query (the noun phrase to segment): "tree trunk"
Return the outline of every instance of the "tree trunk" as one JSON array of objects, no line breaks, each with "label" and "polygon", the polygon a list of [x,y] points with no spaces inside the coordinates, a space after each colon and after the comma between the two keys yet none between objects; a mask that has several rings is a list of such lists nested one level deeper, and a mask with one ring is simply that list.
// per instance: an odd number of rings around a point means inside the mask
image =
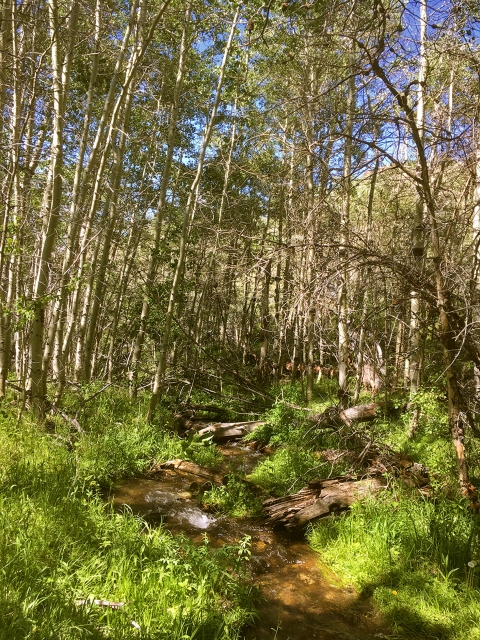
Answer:
[{"label": "tree trunk", "polygon": [[190,188],[189,196],[185,210],[180,240],[179,253],[168,304],[165,322],[164,333],[160,351],[160,355],[155,376],[153,390],[148,412],[147,419],[151,422],[157,403],[163,392],[171,330],[178,289],[184,266],[188,239],[188,234],[194,209],[198,196],[199,185],[206,153],[214,127],[216,114],[219,106],[226,66],[232,45],[241,6],[238,6],[235,14],[221,65],[214,104],[204,135],[195,177]]},{"label": "tree trunk", "polygon": [[344,408],[349,404],[348,371],[349,348],[348,339],[348,294],[347,247],[349,239],[351,179],[352,147],[352,140],[355,104],[354,46],[352,42],[349,54],[350,60],[349,69],[350,77],[348,82],[347,93],[343,175],[342,209],[340,220],[340,242],[339,255],[341,262],[341,271],[338,298],[338,357],[339,385],[338,394],[340,406]]},{"label": "tree trunk", "polygon": [[181,40],[178,67],[173,99],[170,114],[167,138],[167,152],[163,169],[159,197],[156,210],[154,240],[148,263],[146,281],[146,291],[143,301],[139,329],[136,336],[129,376],[130,386],[130,396],[135,397],[137,393],[137,371],[141,358],[150,306],[151,290],[153,286],[159,258],[159,250],[168,185],[170,180],[180,106],[180,100],[182,92],[188,49],[188,38],[191,9],[191,0],[186,0],[182,36]]}]

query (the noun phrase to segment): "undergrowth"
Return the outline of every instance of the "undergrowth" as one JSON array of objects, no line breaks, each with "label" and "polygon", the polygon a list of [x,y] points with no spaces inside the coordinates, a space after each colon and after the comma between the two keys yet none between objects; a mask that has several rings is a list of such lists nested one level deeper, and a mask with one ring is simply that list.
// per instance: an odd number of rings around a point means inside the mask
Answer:
[{"label": "undergrowth", "polygon": [[213,510],[223,513],[228,516],[240,518],[245,517],[252,517],[260,515],[262,510],[262,500],[252,489],[249,485],[234,475],[231,475],[226,484],[218,487],[215,486],[205,492],[202,497],[202,504]]},{"label": "undergrowth", "polygon": [[364,593],[372,595],[387,623],[400,639],[478,640],[480,631],[476,621],[480,618],[478,536],[480,532],[479,524],[468,512],[465,503],[444,498],[436,501],[425,500],[401,488],[380,498],[355,504],[348,515],[331,518],[312,527],[308,537],[311,545],[334,570]]},{"label": "undergrowth", "polygon": [[[443,394],[433,389],[418,394],[414,401],[420,411],[417,429],[413,438],[408,436],[411,413],[403,411],[393,416],[385,416],[362,428],[376,446],[386,445],[410,459],[428,467],[432,494],[428,497],[398,484],[391,484],[389,491],[375,498],[354,504],[348,513],[330,518],[312,526],[308,535],[311,545],[339,575],[366,595],[371,595],[393,633],[393,638],[435,640],[476,640],[480,639],[480,555],[479,546],[480,522],[459,495],[454,452],[449,433]],[[478,464],[476,447],[472,447],[474,453],[469,461],[474,482]]]},{"label": "undergrowth", "polygon": [[[80,405],[79,420],[84,432],[75,438],[74,445],[77,455],[77,475],[82,478],[93,480],[103,487],[111,486],[114,480],[118,478],[137,475],[146,470],[151,464],[177,458],[189,460],[205,466],[216,466],[222,458],[216,446],[207,440],[199,442],[189,442],[180,438],[175,431],[171,410],[161,406],[157,412],[153,424],[148,424],[145,419],[147,412],[149,399],[147,395],[142,395],[135,399],[130,399],[123,389],[111,388],[95,397],[83,405],[73,393],[67,394],[64,401],[66,411],[73,415]],[[59,416],[50,419],[50,425],[57,435],[64,438],[71,436],[71,427]],[[90,385],[83,392],[87,398],[93,396],[98,389],[98,384]]]},{"label": "undergrowth", "polygon": [[[252,619],[252,598],[245,571],[245,545],[232,546],[213,552],[207,542],[197,547],[182,537],[174,537],[162,528],[149,529],[145,522],[128,511],[118,514],[100,498],[98,487],[115,477],[140,471],[152,458],[172,456],[182,448],[175,437],[163,435],[160,426],[150,431],[133,410],[120,423],[114,399],[103,398],[81,418],[86,433],[72,441],[64,425],[48,424],[48,433],[26,418],[17,422],[5,409],[0,415],[0,639],[5,640],[71,640],[87,638],[115,640],[141,638],[156,640],[218,639],[233,640],[243,625]],[[125,606],[117,610],[91,604],[92,599],[125,602]]]}]

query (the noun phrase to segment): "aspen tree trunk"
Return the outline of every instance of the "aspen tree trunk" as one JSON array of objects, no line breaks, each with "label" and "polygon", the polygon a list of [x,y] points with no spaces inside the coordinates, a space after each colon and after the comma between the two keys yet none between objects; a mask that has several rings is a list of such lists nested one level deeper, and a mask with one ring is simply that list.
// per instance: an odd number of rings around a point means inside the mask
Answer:
[{"label": "aspen tree trunk", "polygon": [[[4,0],[2,11],[2,22],[0,28],[1,44],[0,55],[0,79],[1,83],[0,90],[1,109],[0,114],[4,114],[6,88],[7,84],[6,79],[8,67],[8,58],[12,61],[10,70],[13,76],[13,99],[14,103],[8,128],[9,132],[10,151],[8,160],[9,166],[2,189],[2,197],[4,209],[0,239],[0,282],[3,277],[5,258],[5,248],[6,244],[10,211],[11,192],[13,188],[13,181],[18,168],[18,151],[12,147],[19,145],[18,132],[19,121],[13,119],[18,112],[20,102],[19,63],[18,27],[16,17],[16,3]],[[3,313],[0,313],[0,328],[2,325]],[[2,116],[2,124],[8,121]]]},{"label": "aspen tree trunk", "polygon": [[88,326],[88,330],[85,342],[83,360],[81,366],[83,373],[83,378],[87,381],[91,380],[92,368],[91,364],[93,346],[97,329],[97,323],[100,307],[104,300],[106,272],[110,254],[110,250],[113,234],[117,220],[117,206],[123,169],[123,165],[127,133],[129,126],[133,93],[131,89],[126,101],[122,126],[119,136],[118,144],[114,142],[114,164],[112,182],[110,188],[109,218],[102,244],[102,250],[93,298],[92,306]]},{"label": "aspen tree trunk", "polygon": [[306,267],[306,281],[305,285],[306,311],[305,321],[306,325],[307,352],[305,361],[307,366],[307,389],[306,393],[307,403],[311,402],[313,398],[314,382],[314,326],[316,313],[313,298],[314,283],[315,281],[313,265],[315,252],[314,249],[314,190],[312,140],[308,140],[307,167],[307,208],[306,231],[305,237],[307,244]]},{"label": "aspen tree trunk", "polygon": [[267,260],[264,270],[264,282],[262,291],[261,306],[261,319],[260,342],[259,372],[261,381],[266,383],[267,377],[267,358],[269,338],[270,320],[269,309],[270,289],[272,258]]},{"label": "aspen tree trunk", "polygon": [[[70,18],[69,40],[68,41],[64,61],[62,65],[62,102],[61,109],[63,114],[65,114],[69,83],[73,58],[76,33],[76,24],[78,20],[79,8],[78,2],[74,2]],[[58,317],[56,313],[57,304],[54,306],[53,318],[50,319],[50,324],[44,349],[44,353],[42,359],[42,377],[43,395],[46,395],[46,380],[49,360],[53,344],[54,334]]]},{"label": "aspen tree trunk", "polygon": [[[76,320],[87,248],[90,238],[90,232],[98,196],[98,180],[103,174],[106,150],[109,145],[108,134],[112,131],[115,120],[113,113],[115,102],[115,95],[133,27],[139,0],[134,0],[114,69],[96,133],[87,162],[83,167],[86,152],[95,84],[98,66],[98,51],[94,57],[87,100],[87,105],[79,154],[75,174],[70,213],[71,221],[68,231],[67,248],[64,259],[60,298],[58,304],[58,323],[55,335],[55,352],[57,383],[55,402],[59,403],[65,384],[65,362],[62,362],[69,351]],[[73,262],[76,239],[80,231],[77,279],[68,313],[67,328],[64,328],[65,321],[63,316],[66,299],[67,284],[70,279],[70,272]],[[87,216],[82,222],[80,230],[80,214],[86,203],[89,188],[103,145],[104,145],[103,159],[96,173],[96,187]],[[96,16],[95,38],[99,38],[101,23],[101,12],[97,11]],[[110,126],[105,129],[110,117]]]},{"label": "aspen tree trunk", "polygon": [[[68,352],[76,323],[87,247],[89,243],[92,224],[97,210],[110,147],[120,113],[131,90],[131,86],[144,55],[147,47],[153,38],[158,24],[172,0],[165,0],[153,18],[149,20],[149,28],[146,36],[140,38],[130,57],[126,72],[125,78],[118,96],[115,101],[115,93],[118,77],[121,71],[133,28],[137,24],[137,30],[142,28],[146,9],[146,3],[135,0],[131,10],[129,22],[127,26],[112,78],[94,143],[85,170],[88,175],[92,174],[99,156],[98,166],[96,170],[93,191],[88,213],[82,229],[82,234],[76,285],[69,312],[68,326],[64,338],[62,348],[64,354]],[[79,194],[77,207],[80,209],[86,198],[86,185],[83,180]],[[57,387],[56,398],[60,399],[63,390],[62,379]],[[84,310],[88,307],[89,300],[85,299]],[[139,15],[135,21],[135,14],[140,5]],[[108,127],[105,133],[105,125],[109,121]],[[90,294],[88,286],[86,296]],[[82,321],[80,327],[82,333]]]},{"label": "aspen tree trunk", "polygon": [[[478,115],[477,114],[476,129],[476,149],[475,184],[473,194],[474,209],[473,224],[473,232],[474,254],[473,277],[474,294],[473,299],[473,322],[480,326],[480,128]],[[474,368],[476,397],[477,402],[480,402],[480,368],[476,365]]]},{"label": "aspen tree trunk", "polygon": [[299,376],[300,358],[299,359],[300,345],[300,319],[298,314],[295,314],[293,324],[293,341],[292,364],[291,381],[292,385],[294,385]]},{"label": "aspen tree trunk", "polygon": [[[235,96],[232,112],[233,121],[229,147],[223,182],[222,194],[216,222],[215,240],[211,249],[206,270],[205,283],[202,290],[198,304],[197,316],[195,326],[194,338],[197,343],[200,342],[201,330],[203,325],[205,312],[205,296],[210,279],[210,275],[214,273],[214,264],[218,257],[218,252],[221,247],[221,238],[223,217],[228,200],[228,188],[233,154],[237,133],[237,118],[238,92]],[[199,354],[198,349],[196,349],[193,355],[193,366],[196,370]],[[222,337],[220,336],[221,341],[225,339],[226,324],[220,320],[220,327],[225,327]],[[228,305],[227,299],[224,306]],[[217,332],[220,334],[222,329]],[[228,314],[228,310],[224,313]]]},{"label": "aspen tree trunk", "polygon": [[[99,135],[100,131],[98,129],[94,147],[97,140],[100,150],[100,142],[104,139],[104,145],[97,168],[90,207],[86,222],[83,227],[77,281],[70,308],[68,324],[63,343],[63,352],[68,352],[74,328],[76,324],[78,306],[80,299],[80,292],[86,255],[86,250],[90,240],[90,232],[100,198],[110,145],[115,131],[120,113],[131,90],[131,86],[139,66],[145,54],[146,49],[153,37],[157,26],[171,1],[165,0],[156,14],[149,22],[150,27],[146,36],[141,38],[137,46],[132,53],[128,64],[125,78],[120,92],[113,107],[114,93],[109,90],[106,102],[105,109],[111,112],[110,121],[106,135]],[[133,27],[133,19],[136,8],[140,6],[139,15],[136,22],[138,28],[142,28],[146,6],[144,2],[134,4],[130,17],[130,21],[126,30],[121,51],[117,60],[116,70],[120,68],[120,64],[123,60]],[[90,303],[89,297],[92,290],[92,284],[91,279],[85,293],[84,305],[77,344],[76,369],[78,373],[81,359],[81,344],[83,340]],[[57,398],[59,399],[63,389],[60,385],[57,389]],[[94,262],[98,256],[98,248],[94,253]],[[117,83],[112,79],[111,87]]]},{"label": "aspen tree trunk", "polygon": [[[237,112],[238,96],[236,95],[232,111],[233,121],[232,129],[230,139],[230,143],[225,170],[222,192],[216,225],[216,232],[213,247],[210,251],[206,273],[205,282],[200,295],[197,312],[197,318],[195,323],[194,338],[197,343],[200,341],[201,330],[204,318],[205,296],[210,277],[213,273],[214,263],[221,245],[220,240],[224,212],[228,199],[228,187],[229,183],[233,152],[236,140],[237,126]],[[194,369],[197,365],[198,350],[195,350],[194,357]]]},{"label": "aspen tree trunk", "polygon": [[176,130],[179,116],[180,102],[182,91],[188,51],[188,39],[191,10],[191,0],[186,0],[178,67],[174,92],[173,100],[170,112],[167,140],[167,152],[163,169],[159,197],[156,210],[154,238],[147,269],[146,286],[145,294],[143,299],[139,330],[136,336],[131,366],[129,373],[130,387],[130,396],[135,397],[137,393],[137,369],[141,359],[146,327],[150,308],[150,298],[158,263],[160,242],[168,185],[170,180],[172,164],[175,147]]},{"label": "aspen tree trunk", "polygon": [[[410,331],[410,371],[410,398],[412,399],[417,391],[420,383],[420,361],[421,339],[421,303],[419,293],[411,290]],[[421,0],[420,5],[420,53],[418,82],[416,124],[423,146],[424,142],[424,124],[425,120],[424,101],[424,88],[427,66],[426,52],[427,0]],[[420,192],[416,204],[413,234],[413,246],[412,250],[418,269],[422,269],[424,250],[424,198]],[[416,424],[418,418],[418,409],[415,407],[411,423]]]},{"label": "aspen tree trunk", "polygon": [[[0,113],[4,114],[6,83],[7,57],[12,47],[12,67],[13,83],[11,119],[10,126],[10,151],[9,166],[11,174],[10,181],[14,181],[14,207],[18,205],[18,156],[19,152],[18,129],[20,122],[20,98],[18,61],[19,57],[16,34],[15,13],[15,7],[11,2],[5,1],[2,8],[2,19],[0,33]],[[14,272],[10,269],[8,292],[5,300],[1,293],[0,304],[0,401],[4,397],[10,362],[10,342],[11,306],[9,300],[11,276]],[[6,239],[11,207],[9,195],[5,194],[4,206],[3,225],[0,244],[0,284],[3,280]]]},{"label": "aspen tree trunk", "polygon": [[[285,224],[286,228],[285,235],[286,252],[283,277],[282,305],[285,312],[284,324],[285,344],[287,354],[292,345],[292,357],[294,349],[294,329],[292,321],[287,315],[287,309],[291,308],[292,286],[292,261],[293,249],[291,248],[292,232],[293,202],[293,182],[295,166],[295,132],[293,132],[291,148],[288,185],[285,215]],[[284,362],[281,352],[279,356],[278,368],[281,376]]]},{"label": "aspen tree trunk", "polygon": [[[50,172],[52,187],[50,206],[48,214],[45,221],[39,261],[36,274],[33,294],[34,308],[34,315],[30,337],[30,387],[33,411],[40,417],[44,417],[44,394],[42,370],[43,358],[43,343],[45,312],[45,301],[44,297],[47,290],[49,275],[49,264],[53,251],[57,226],[59,221],[62,192],[63,140],[64,116],[66,96],[70,77],[70,60],[67,54],[65,64],[62,63],[59,39],[60,33],[60,24],[57,0],[49,0],[48,6],[50,29],[52,39],[51,48],[54,117]],[[78,3],[74,0],[70,17],[69,31],[72,38],[75,33],[78,11]]]},{"label": "aspen tree trunk", "polygon": [[[364,360],[365,335],[366,331],[366,323],[368,311],[368,292],[365,291],[364,296],[361,323],[358,347],[356,383],[352,401],[355,407],[360,395],[362,384]],[[371,179],[367,212],[367,224],[366,245],[369,246],[371,241],[372,231],[373,206],[375,190],[379,167],[379,158],[377,157]],[[369,283],[371,276],[371,269],[367,267],[365,282]],[[360,277],[363,281],[363,272]]]},{"label": "aspen tree trunk", "polygon": [[307,346],[306,352],[303,359],[306,366],[307,379],[306,390],[306,399],[308,404],[312,401],[314,388],[314,327],[316,312],[313,297],[315,286],[314,262],[315,252],[314,248],[315,228],[315,218],[314,155],[313,131],[314,123],[314,115],[312,111],[313,97],[316,93],[315,76],[311,53],[307,44],[305,48],[306,58],[308,62],[308,74],[306,80],[307,84],[305,94],[306,127],[305,136],[307,148],[306,161],[306,209],[304,235],[304,241],[306,245],[305,266],[305,278],[302,284],[304,288],[305,314],[304,322]]},{"label": "aspen tree trunk", "polygon": [[171,330],[178,289],[185,262],[186,249],[188,240],[188,233],[192,220],[192,215],[197,201],[199,185],[206,153],[213,130],[221,95],[227,62],[232,46],[240,11],[240,5],[238,5],[235,13],[220,69],[214,104],[204,135],[195,177],[191,185],[188,199],[185,210],[179,248],[179,252],[167,309],[164,332],[160,352],[147,419],[151,421],[159,399],[163,392]]},{"label": "aspen tree trunk", "polygon": [[94,52],[92,56],[92,65],[87,93],[83,125],[73,183],[72,198],[70,209],[70,219],[67,231],[67,238],[59,290],[59,295],[55,304],[48,335],[43,356],[43,370],[47,370],[52,350],[54,350],[53,361],[53,371],[59,388],[63,389],[65,382],[65,371],[63,346],[64,332],[64,317],[67,294],[67,284],[70,278],[70,274],[79,227],[79,212],[77,207],[82,175],[84,182],[84,190],[88,181],[88,177],[84,173],[84,163],[92,114],[95,83],[97,79],[99,63],[99,50],[101,23],[101,0],[97,0],[95,10],[94,45]]},{"label": "aspen tree trunk", "polygon": [[351,179],[352,141],[355,100],[355,77],[353,73],[354,63],[354,50],[352,42],[351,46],[349,71],[350,75],[347,91],[346,118],[344,152],[343,181],[342,208],[340,220],[340,244],[339,255],[341,262],[341,273],[338,297],[338,352],[339,388],[338,393],[340,407],[345,408],[348,404],[348,359],[349,355],[348,334],[348,297],[347,280],[348,276],[347,267],[347,247],[349,235],[349,230]]},{"label": "aspen tree trunk", "polygon": [[[422,339],[421,322],[421,300],[417,291],[411,291],[410,322],[410,352],[409,365],[410,387],[410,399],[412,400],[417,392],[420,384]],[[426,50],[427,6],[427,0],[421,0],[420,5],[420,59],[419,63],[416,124],[421,140],[421,144],[424,145],[425,110],[424,105],[424,86],[427,68]],[[423,194],[419,192],[416,204],[416,209],[414,222],[412,251],[418,269],[422,271],[424,255],[424,212],[425,206]],[[409,438],[413,437],[417,429],[419,416],[419,408],[414,406],[409,428]],[[421,166],[417,169],[420,178]]]},{"label": "aspen tree trunk", "polygon": [[119,278],[120,286],[117,288],[111,329],[110,334],[107,361],[107,382],[111,383],[113,379],[113,368],[114,370],[113,358],[118,325],[120,321],[125,296],[130,279],[130,274],[133,267],[142,235],[142,231],[145,220],[145,215],[146,211],[145,209],[143,215],[138,224],[138,230],[135,221],[135,211],[132,216],[131,223],[131,227],[125,251],[125,256]]},{"label": "aspen tree trunk", "polygon": [[[275,291],[274,296],[275,318],[275,329],[273,346],[274,372],[274,383],[280,381],[283,355],[283,323],[281,323],[281,288],[282,260],[283,252],[279,252],[276,263],[275,276]],[[283,242],[284,219],[286,215],[285,176],[287,156],[287,141],[288,119],[287,117],[283,131],[281,171],[281,182],[279,192],[278,221],[278,233],[277,238],[278,246],[281,247]]]}]

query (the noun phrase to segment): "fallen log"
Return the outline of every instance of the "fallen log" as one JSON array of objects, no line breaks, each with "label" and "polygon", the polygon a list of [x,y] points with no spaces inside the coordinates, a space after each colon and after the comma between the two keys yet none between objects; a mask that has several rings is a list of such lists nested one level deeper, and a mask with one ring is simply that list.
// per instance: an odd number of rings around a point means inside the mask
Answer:
[{"label": "fallen log", "polygon": [[264,421],[249,421],[251,422],[212,423],[208,424],[200,423],[192,425],[185,435],[191,435],[195,433],[201,436],[211,434],[213,442],[224,442],[230,440],[242,439],[244,436],[253,432],[255,428],[264,424]]},{"label": "fallen log", "polygon": [[315,414],[308,417],[309,421],[315,423],[314,426],[335,428],[343,425],[350,426],[355,422],[365,422],[374,420],[379,415],[379,411],[383,406],[378,403],[371,403],[367,405],[360,405],[343,410],[338,407],[330,407],[320,414]]},{"label": "fallen log", "polygon": [[[230,472],[226,473],[219,471],[215,471],[211,469],[183,459],[174,459],[155,465],[149,470],[148,475],[150,476],[166,470],[173,471],[182,475],[190,477],[196,477],[192,485],[196,485],[196,489],[200,491],[208,487],[209,484],[220,485],[226,484],[232,475]],[[263,492],[262,488],[245,478],[235,476],[237,482],[241,482],[257,495]]]},{"label": "fallen log", "polygon": [[164,470],[171,470],[184,475],[191,476],[195,476],[202,479],[203,482],[207,481],[216,484],[223,484],[225,478],[225,474],[214,471],[211,469],[192,462],[179,459],[173,459],[154,466],[149,471],[149,475],[153,475]]},{"label": "fallen log", "polygon": [[263,506],[268,520],[273,526],[278,525],[282,526],[289,530],[302,530],[310,521],[329,516],[333,513],[338,513],[347,509],[356,501],[385,489],[388,481],[380,474],[358,480],[352,477],[340,477],[311,483],[295,494],[279,498],[271,498],[264,501]]},{"label": "fallen log", "polygon": [[[355,423],[366,422],[374,420],[379,415],[379,411],[382,406],[378,403],[373,403],[366,405],[360,405],[343,410],[338,407],[330,407],[320,414],[313,414],[306,419],[313,424],[306,432],[304,438],[313,431],[317,429],[329,429],[336,430],[344,426],[350,426]],[[315,434],[312,439],[315,439]]]}]

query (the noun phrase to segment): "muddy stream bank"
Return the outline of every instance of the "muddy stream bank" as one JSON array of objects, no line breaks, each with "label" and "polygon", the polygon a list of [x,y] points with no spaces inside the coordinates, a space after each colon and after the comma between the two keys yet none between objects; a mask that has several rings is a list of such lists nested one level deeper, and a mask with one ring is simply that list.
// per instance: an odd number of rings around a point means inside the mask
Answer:
[{"label": "muddy stream bank", "polygon": [[[193,478],[167,469],[152,478],[135,478],[122,481],[113,490],[114,507],[120,509],[127,504],[135,514],[142,515],[151,523],[161,523],[174,534],[183,534],[195,542],[201,542],[206,534],[212,547],[217,548],[225,544],[236,544],[247,535],[251,537],[250,569],[254,583],[261,590],[262,600],[258,604],[258,620],[254,627],[244,630],[244,640],[363,640],[383,637],[381,621],[374,612],[369,600],[363,598],[354,590],[344,586],[309,547],[303,539],[293,538],[281,532],[273,531],[257,519],[234,519],[204,511],[195,496],[190,490]],[[225,470],[235,470],[237,474],[248,475],[262,458],[261,454],[239,444],[231,444],[221,447],[225,460]]]}]

